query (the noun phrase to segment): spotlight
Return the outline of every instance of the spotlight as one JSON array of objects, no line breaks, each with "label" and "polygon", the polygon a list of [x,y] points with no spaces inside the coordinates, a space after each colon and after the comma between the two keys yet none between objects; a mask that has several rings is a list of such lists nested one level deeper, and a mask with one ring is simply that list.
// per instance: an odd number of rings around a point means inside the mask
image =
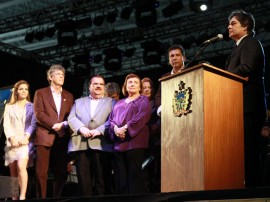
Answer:
[{"label": "spotlight", "polygon": [[157,23],[157,13],[156,9],[153,8],[149,10],[136,10],[135,17],[137,26],[143,28],[147,28]]},{"label": "spotlight", "polygon": [[100,16],[95,16],[94,21],[93,19],[93,24],[97,26],[101,26],[103,23],[105,19],[105,15],[98,15]]},{"label": "spotlight", "polygon": [[83,64],[88,62],[90,56],[88,55],[90,54],[84,53],[83,54],[77,55],[76,56],[72,58],[72,60],[74,63]]},{"label": "spotlight", "polygon": [[163,44],[159,41],[154,39],[155,40],[146,41],[141,43],[141,47],[144,49],[151,50],[157,50],[161,48],[161,44]]},{"label": "spotlight", "polygon": [[106,56],[104,60],[104,68],[107,70],[112,71],[116,71],[122,68],[122,60],[121,56],[116,58],[113,58],[109,56]]},{"label": "spotlight", "polygon": [[213,0],[189,0],[190,5],[190,9],[196,12],[202,12],[206,11],[210,9],[212,9],[213,5]]},{"label": "spotlight", "polygon": [[88,28],[92,26],[92,23],[91,16],[83,18],[82,19],[76,20],[76,27],[77,29],[81,29]]},{"label": "spotlight", "polygon": [[178,11],[182,10],[184,7],[182,1],[183,0],[179,0],[175,2],[173,2],[163,9],[162,10],[163,15],[166,19],[166,17],[170,17],[178,13]]},{"label": "spotlight", "polygon": [[130,7],[124,7],[122,10],[121,14],[121,18],[127,20],[130,18],[132,12],[132,8]]},{"label": "spotlight", "polygon": [[31,43],[32,43],[34,39],[34,35],[35,35],[33,30],[28,30],[27,32],[26,30],[25,40],[26,42]]},{"label": "spotlight", "polygon": [[54,26],[53,27],[47,28],[45,31],[45,35],[48,37],[52,38],[54,35],[56,30]]},{"label": "spotlight", "polygon": [[122,65],[122,55],[123,51],[116,47],[114,47],[112,48],[104,49],[103,52],[106,55],[104,61],[104,68],[108,70],[115,71],[121,69]]},{"label": "spotlight", "polygon": [[136,0],[134,1],[133,2],[133,6],[136,10],[135,17],[137,26],[143,28],[147,28],[157,23],[157,12],[155,8],[156,8],[156,1],[154,0],[147,0],[149,1],[141,0]]},{"label": "spotlight", "polygon": [[90,56],[89,52],[86,48],[81,54],[77,55],[76,56],[72,58],[73,62],[75,63],[74,70],[75,75],[80,76],[88,76],[90,73],[90,69],[91,67],[89,62]]},{"label": "spotlight", "polygon": [[148,65],[155,64],[160,64],[161,62],[161,53],[159,51],[155,51],[145,50],[143,52],[143,59],[144,63]]},{"label": "spotlight", "polygon": [[59,30],[58,33],[58,45],[67,46],[71,46],[76,44],[77,42],[77,32],[74,28],[74,30]]},{"label": "spotlight", "polygon": [[123,51],[116,47],[111,47],[113,48],[104,49],[103,52],[106,56],[115,57],[123,56],[122,55]]},{"label": "spotlight", "polygon": [[159,6],[159,1],[158,4],[156,0],[134,0],[132,3],[133,7],[138,10],[146,8],[157,8],[155,7]]},{"label": "spotlight", "polygon": [[114,23],[116,20],[117,15],[117,11],[116,10],[112,12],[109,12],[106,17],[106,21],[110,23]]},{"label": "spotlight", "polygon": [[89,63],[85,62],[86,63],[75,63],[74,68],[74,74],[79,77],[86,77],[90,75],[91,71],[91,65]]},{"label": "spotlight", "polygon": [[143,59],[144,63],[148,65],[155,64],[160,64],[161,62],[161,56],[163,51],[162,44],[162,43],[157,40],[153,40],[149,41],[146,41],[142,43],[141,42],[141,47],[144,49],[143,54]]},{"label": "spotlight", "polygon": [[58,29],[58,45],[63,46],[71,46],[76,44],[77,42],[77,34],[76,25],[74,21],[72,20],[65,20],[67,21],[62,21],[56,24],[56,26]]},{"label": "spotlight", "polygon": [[35,38],[39,41],[43,40],[45,36],[44,32],[42,28],[40,28],[36,30],[35,34]]},{"label": "spotlight", "polygon": [[200,7],[201,12],[202,11],[206,11],[208,8],[206,4],[202,4]]}]

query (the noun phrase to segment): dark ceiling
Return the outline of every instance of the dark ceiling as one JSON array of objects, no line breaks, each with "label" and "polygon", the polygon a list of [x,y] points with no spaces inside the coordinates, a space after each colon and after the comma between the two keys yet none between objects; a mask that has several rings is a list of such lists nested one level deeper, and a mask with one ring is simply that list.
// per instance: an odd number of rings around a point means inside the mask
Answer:
[{"label": "dark ceiling", "polygon": [[[201,59],[205,59],[229,54],[232,45],[231,41],[226,40],[227,17],[232,10],[241,8],[255,15],[257,36],[266,48],[270,43],[269,33],[270,21],[270,1],[257,0],[213,0],[213,7],[208,11],[199,13],[190,9],[190,0],[161,0],[157,1],[149,0],[137,0],[133,1],[121,0],[8,0],[0,0],[0,51],[23,57],[30,58],[47,65],[55,63],[62,63],[72,74],[78,67],[88,69],[90,73],[97,73],[109,77],[126,74],[132,71],[146,70],[158,68],[167,63],[165,48],[174,43],[180,43],[185,46],[188,60],[194,57],[200,43],[220,33],[224,35],[225,40],[208,46],[202,54]],[[155,4],[149,11],[145,12],[146,2]],[[149,49],[150,61],[145,60],[147,54],[145,49]],[[170,8],[168,13],[163,12],[171,3],[175,3]],[[26,33],[30,33],[30,42],[25,41]],[[156,54],[156,58],[151,58],[151,54]],[[97,18],[103,15],[104,19],[100,17],[100,23]],[[128,16],[129,7],[132,14]],[[109,65],[103,64],[106,59]],[[167,16],[174,12],[173,16]]]}]

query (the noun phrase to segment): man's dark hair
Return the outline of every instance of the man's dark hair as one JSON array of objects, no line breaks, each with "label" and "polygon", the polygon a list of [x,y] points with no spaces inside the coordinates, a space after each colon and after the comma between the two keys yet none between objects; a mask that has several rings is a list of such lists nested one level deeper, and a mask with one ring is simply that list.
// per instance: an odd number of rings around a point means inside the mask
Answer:
[{"label": "man's dark hair", "polygon": [[104,82],[105,85],[105,78],[101,75],[96,74],[96,75],[91,76],[89,82],[89,86],[91,83],[93,78],[102,78]]},{"label": "man's dark hair", "polygon": [[247,33],[253,36],[255,35],[255,20],[252,14],[246,12],[242,10],[234,10],[236,11],[232,11],[228,18],[229,21],[234,17],[238,20],[243,27],[247,27]]},{"label": "man's dark hair", "polygon": [[183,56],[185,56],[185,51],[182,45],[176,44],[174,46],[173,44],[170,48],[169,46],[168,53],[168,55],[170,51],[178,49],[180,50]]}]

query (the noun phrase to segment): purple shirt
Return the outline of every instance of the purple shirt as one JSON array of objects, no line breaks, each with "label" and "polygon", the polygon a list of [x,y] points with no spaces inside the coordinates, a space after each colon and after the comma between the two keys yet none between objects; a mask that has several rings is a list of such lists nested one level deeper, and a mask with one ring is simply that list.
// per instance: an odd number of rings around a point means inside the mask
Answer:
[{"label": "purple shirt", "polygon": [[[114,151],[125,151],[136,148],[148,148],[149,130],[147,124],[151,115],[151,110],[149,102],[148,97],[144,96],[145,95],[140,95],[139,97],[127,104],[124,99],[119,100],[116,104],[111,114],[109,119],[110,123],[110,136],[114,144]],[[124,140],[122,140],[115,135],[114,131],[114,127],[116,124],[119,128],[126,124],[128,125],[128,129],[126,133],[126,136]]]}]

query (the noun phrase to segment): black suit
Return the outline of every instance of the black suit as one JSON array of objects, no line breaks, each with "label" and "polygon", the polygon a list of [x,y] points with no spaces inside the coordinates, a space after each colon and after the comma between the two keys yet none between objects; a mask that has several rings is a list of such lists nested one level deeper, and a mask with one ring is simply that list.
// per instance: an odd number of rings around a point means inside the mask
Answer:
[{"label": "black suit", "polygon": [[[158,108],[161,104],[161,85],[159,85],[159,87],[155,95],[155,107]],[[161,78],[167,76],[171,75],[171,72],[166,72],[168,73],[163,74]]]},{"label": "black suit", "polygon": [[263,81],[262,77],[264,76],[265,63],[264,52],[261,43],[252,36],[246,36],[234,50],[231,55],[228,59],[226,63],[226,67],[227,71],[234,73],[243,77],[249,77],[249,81],[244,84],[244,112],[261,112],[265,115],[266,110],[264,102],[264,94]]},{"label": "black suit", "polygon": [[260,172],[259,165],[260,167],[259,152],[259,144],[260,132],[262,127],[265,120],[266,112],[265,99],[265,95],[263,83],[263,79],[265,66],[265,58],[263,49],[261,43],[252,36],[245,36],[242,40],[238,46],[234,48],[233,52],[228,58],[226,63],[226,67],[227,71],[234,73],[243,77],[248,77],[248,82],[244,83],[243,93],[244,105],[244,125],[245,147],[245,178],[246,186],[256,186],[260,185]]}]

